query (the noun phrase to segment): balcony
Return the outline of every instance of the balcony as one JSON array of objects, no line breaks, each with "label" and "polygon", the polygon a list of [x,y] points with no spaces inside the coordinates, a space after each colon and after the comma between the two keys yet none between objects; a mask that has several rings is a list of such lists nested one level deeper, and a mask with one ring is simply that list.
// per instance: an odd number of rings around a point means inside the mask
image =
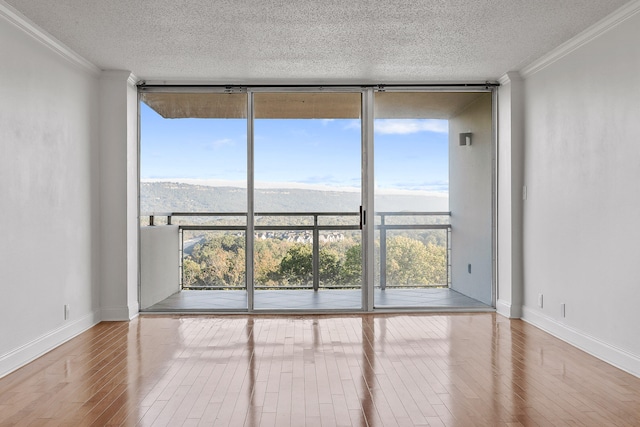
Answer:
[{"label": "balcony", "polygon": [[[363,307],[362,288],[361,221],[359,212],[270,212],[256,213],[254,222],[252,271],[247,274],[247,214],[238,212],[173,212],[148,214],[142,231],[142,250],[166,252],[161,267],[168,269],[169,275],[145,274],[144,253],[142,272],[142,309],[148,311],[242,311],[247,309],[251,296],[255,310],[359,310]],[[375,308],[447,308],[484,309],[489,307],[451,289],[451,226],[449,212],[377,212],[375,216],[375,246],[373,298]],[[160,233],[167,235],[163,243],[149,237]],[[158,290],[157,282],[169,279],[163,290]],[[252,289],[247,288],[247,281],[253,283]],[[147,263],[149,272],[153,263]],[[176,264],[171,265],[172,256]]]}]

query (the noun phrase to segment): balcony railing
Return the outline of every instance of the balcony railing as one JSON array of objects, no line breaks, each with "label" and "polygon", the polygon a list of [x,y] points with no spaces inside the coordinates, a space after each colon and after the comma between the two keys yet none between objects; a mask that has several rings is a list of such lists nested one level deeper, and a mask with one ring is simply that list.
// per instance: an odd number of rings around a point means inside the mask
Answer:
[{"label": "balcony railing", "polygon": [[[375,212],[376,245],[376,285],[382,289],[398,287],[410,288],[435,287],[450,287],[451,233],[450,212]],[[272,239],[285,240],[312,247],[310,271],[300,268],[310,279],[297,284],[279,283],[268,285],[255,284],[255,289],[312,289],[316,291],[322,288],[357,288],[360,284],[322,283],[323,270],[321,263],[321,241],[323,236],[325,242],[334,239],[339,240],[344,233],[355,235],[362,228],[359,212],[263,212],[255,214],[254,241]],[[185,250],[185,233],[218,232],[237,237],[247,233],[247,213],[237,212],[172,212],[147,214],[149,226],[176,223],[180,233],[180,264],[182,289],[236,289],[240,287],[226,284],[185,284],[185,260],[191,256]],[[425,281],[424,276],[407,274],[407,269],[424,269],[438,269],[437,279],[430,278],[432,283],[417,283]],[[428,252],[429,248],[437,252],[436,258]],[[409,237],[411,233],[422,235],[417,238]],[[287,223],[282,218],[296,218]],[[425,262],[438,265],[424,266]],[[198,240],[206,241],[202,235]],[[422,263],[415,267],[412,263]],[[425,243],[426,239],[434,242]]]},{"label": "balcony railing", "polygon": [[[389,223],[389,220],[405,217],[413,217],[413,218],[450,216],[450,212],[376,212],[375,217],[380,220],[376,222],[375,230],[379,230],[380,258],[379,267],[380,271],[379,276],[379,285],[382,290],[386,289],[387,285],[387,270],[388,266],[387,261],[387,235],[389,231],[406,230],[443,230],[446,234],[445,248],[446,264],[446,286],[450,287],[450,268],[451,250],[450,243],[451,225],[449,221],[443,224],[427,224],[423,223],[413,224],[400,223],[400,224]],[[390,287],[399,286],[396,284],[391,284]]]}]

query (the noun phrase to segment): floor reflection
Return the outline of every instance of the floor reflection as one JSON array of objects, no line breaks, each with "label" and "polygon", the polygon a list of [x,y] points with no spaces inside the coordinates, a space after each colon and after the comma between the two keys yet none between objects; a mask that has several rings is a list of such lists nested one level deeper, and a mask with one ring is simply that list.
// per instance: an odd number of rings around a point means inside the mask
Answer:
[{"label": "floor reflection", "polygon": [[238,316],[143,316],[130,322],[104,322],[0,381],[0,425],[133,425],[316,426],[336,425],[381,426],[448,425],[635,425],[640,417],[640,380],[592,357],[523,322],[510,320],[493,314],[386,315]]},{"label": "floor reflection", "polygon": [[249,387],[246,389],[248,394],[247,399],[249,403],[247,418],[247,425],[252,426],[257,425],[257,410],[254,398],[254,394],[256,381],[255,351],[254,334],[254,318],[248,318],[246,322],[246,335],[247,339],[246,354],[248,361],[248,369]]},{"label": "floor reflection", "polygon": [[373,385],[375,373],[375,322],[373,316],[363,316],[361,322],[362,350],[361,367],[362,371],[361,380],[361,390],[362,396],[361,401],[362,411],[362,415],[360,422],[360,427],[375,426],[373,414],[374,412],[375,389]]}]

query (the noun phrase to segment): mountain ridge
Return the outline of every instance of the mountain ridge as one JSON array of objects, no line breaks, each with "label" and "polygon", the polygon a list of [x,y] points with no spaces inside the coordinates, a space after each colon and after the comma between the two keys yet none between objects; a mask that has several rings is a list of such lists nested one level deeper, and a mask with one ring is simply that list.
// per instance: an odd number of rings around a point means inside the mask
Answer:
[{"label": "mountain ridge", "polygon": [[[140,182],[140,209],[142,214],[158,212],[246,212],[247,202],[246,189],[235,187],[217,187],[166,181]],[[356,192],[289,188],[257,188],[255,192],[255,212],[358,212],[360,204],[360,193]],[[376,196],[376,211],[389,211],[444,212],[448,211],[448,197],[425,195],[417,192],[417,194],[384,194]]]}]

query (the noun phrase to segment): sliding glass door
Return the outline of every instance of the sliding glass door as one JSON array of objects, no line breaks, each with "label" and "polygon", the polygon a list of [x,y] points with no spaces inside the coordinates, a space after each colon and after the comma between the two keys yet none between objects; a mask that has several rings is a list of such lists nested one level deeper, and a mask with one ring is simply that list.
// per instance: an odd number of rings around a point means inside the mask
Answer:
[{"label": "sliding glass door", "polygon": [[[211,93],[142,93],[140,108],[140,184],[141,238],[141,308],[149,310],[246,310],[248,306],[245,265],[247,218],[247,94]],[[163,269],[177,272],[169,274],[155,271]],[[153,219],[152,226],[145,226]],[[174,239],[179,247],[173,247]]]},{"label": "sliding glass door", "polygon": [[254,207],[255,211],[254,268],[254,309],[330,310],[341,309],[360,309],[362,281],[361,254],[361,237],[359,211],[361,200],[361,127],[360,123],[361,97],[360,93],[267,92],[254,94]]},{"label": "sliding glass door", "polygon": [[151,311],[347,311],[414,308],[487,308],[493,304],[493,169],[495,153],[492,93],[482,90],[475,92],[435,92],[367,87],[363,88],[208,88],[184,89],[142,88],[140,111],[141,309]]},{"label": "sliding glass door", "polygon": [[485,308],[492,304],[492,155],[494,147],[492,133],[492,96],[485,92],[377,92],[374,99],[375,246],[374,308]]}]

